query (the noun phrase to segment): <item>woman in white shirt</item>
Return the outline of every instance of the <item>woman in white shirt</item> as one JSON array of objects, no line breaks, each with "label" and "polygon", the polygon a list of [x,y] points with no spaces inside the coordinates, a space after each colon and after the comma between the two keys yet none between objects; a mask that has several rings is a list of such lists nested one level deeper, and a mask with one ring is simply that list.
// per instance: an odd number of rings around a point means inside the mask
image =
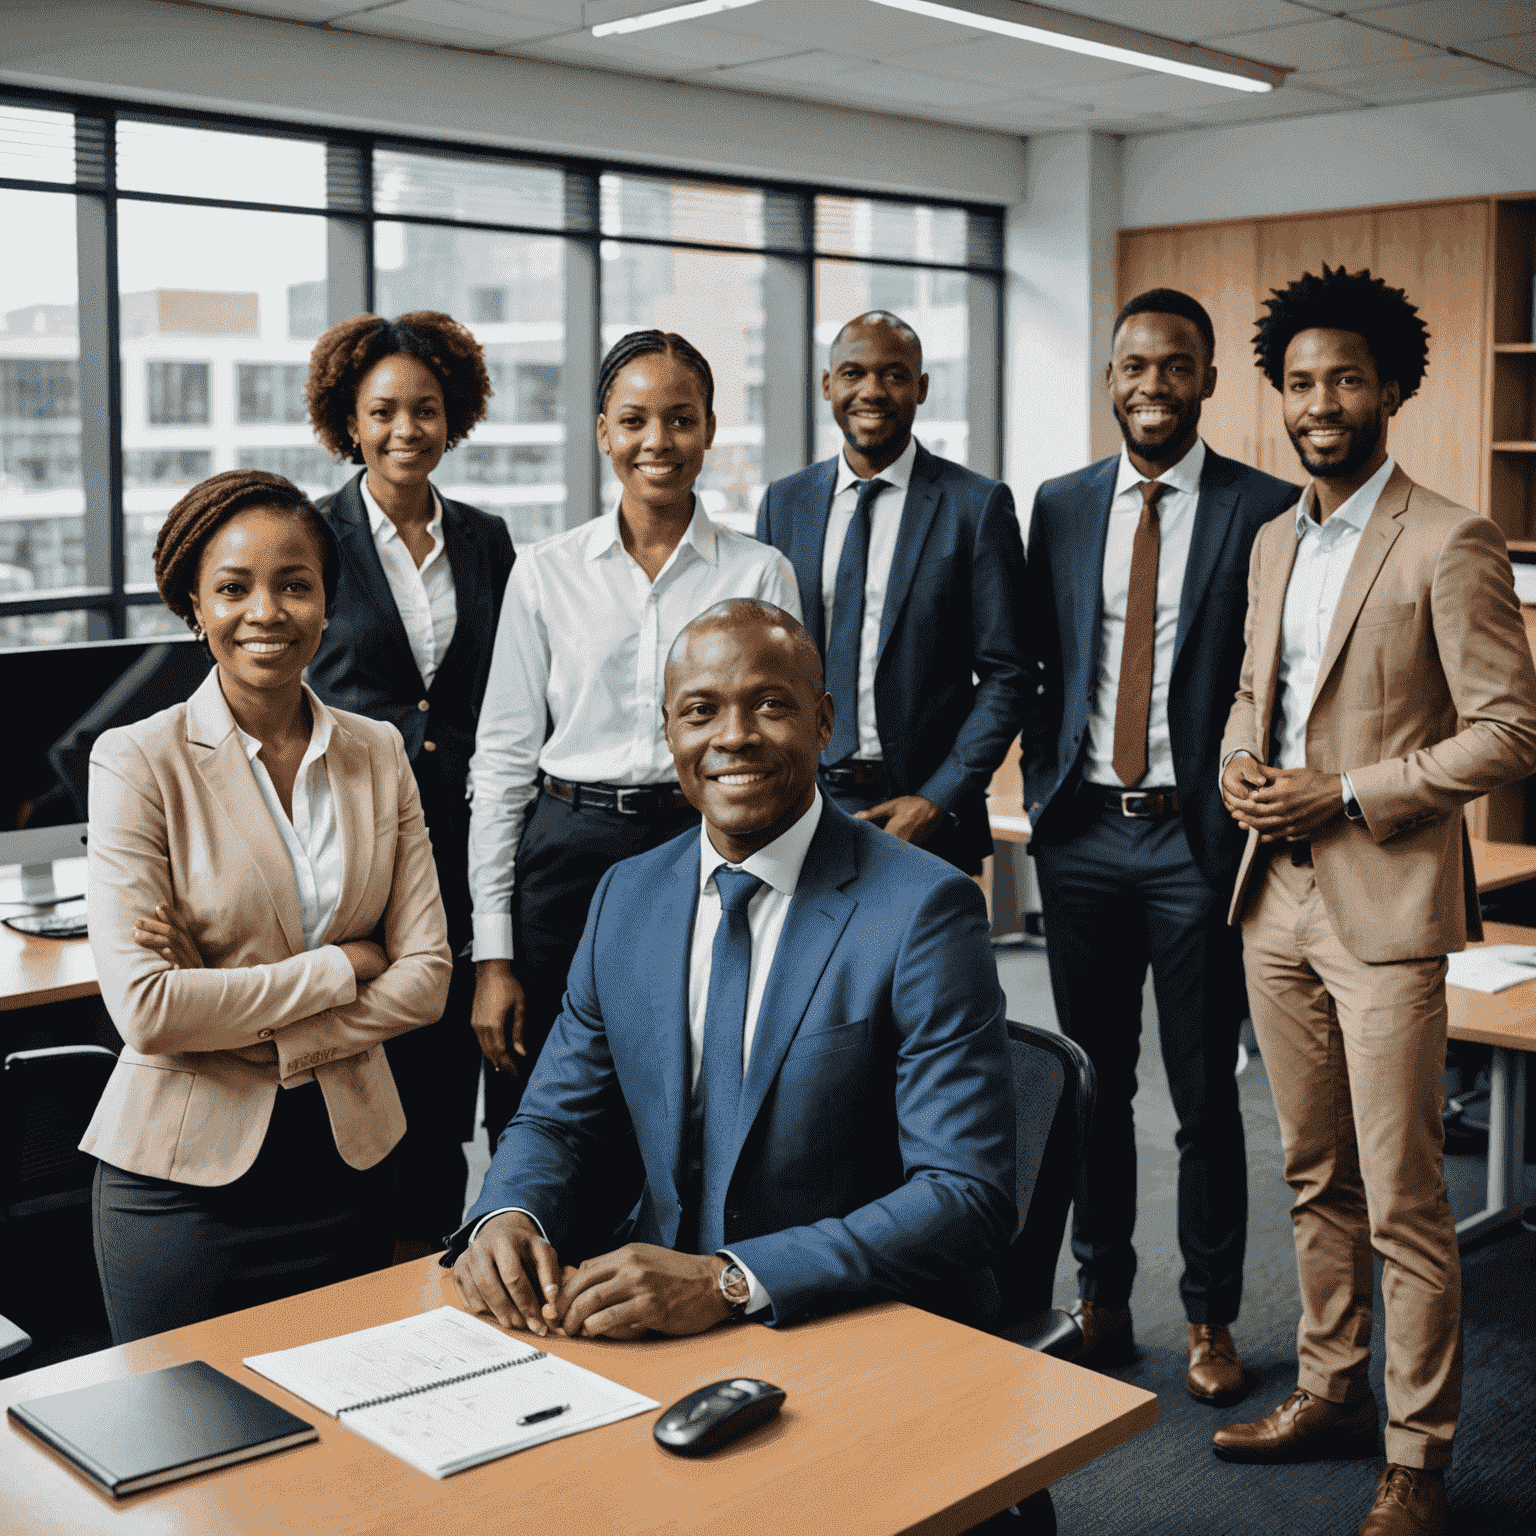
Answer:
[{"label": "woman in white shirt", "polygon": [[712,373],[704,357],[680,335],[649,330],[630,333],[612,347],[599,371],[596,434],[622,489],[617,510],[521,551],[502,611],[471,769],[472,795],[469,869],[477,979],[472,1023],[494,1072],[486,1077],[486,1123],[493,1140],[515,1111],[537,1055],[559,1011],[567,974],[597,884],[610,866],[698,825],[678,787],[661,715],[664,661],[675,636],[700,612],[728,597],[760,597],[800,616],[794,569],[778,551],[710,521],[692,491],[715,433]]},{"label": "woman in white shirt", "polygon": [[300,490],[265,471],[229,471],[195,487],[171,512],[156,542],[155,567],[161,598],[204,640],[216,665],[188,702],[101,737],[92,751],[87,854],[90,937],[104,1002],[126,1044],[81,1146],[99,1160],[92,1207],[96,1256],[114,1342],[119,1343],[350,1277],[390,1262],[387,1159],[406,1125],[382,1042],[440,1017],[451,967],[429,840],[399,733],[393,727],[325,706],[301,681],[320,641],[339,568],[334,535]]},{"label": "woman in white shirt", "polygon": [[446,314],[419,310],[390,321],[364,313],[329,328],[312,352],[307,389],[312,427],[326,450],[363,468],[345,487],[319,503],[340,545],[340,576],[331,622],[309,671],[309,683],[324,703],[389,722],[401,730],[430,832],[452,951],[458,960],[444,1015],[433,1027],[391,1041],[387,1049],[410,1126],[393,1164],[398,1186],[393,1211],[400,1258],[436,1252],[463,1212],[467,1167],[462,1144],[471,1139],[481,1056],[469,1019],[475,972],[467,954],[470,937],[467,777],[502,599],[515,556],[504,519],[439,495],[429,481],[444,455],[484,417],[491,390],[481,345]]}]

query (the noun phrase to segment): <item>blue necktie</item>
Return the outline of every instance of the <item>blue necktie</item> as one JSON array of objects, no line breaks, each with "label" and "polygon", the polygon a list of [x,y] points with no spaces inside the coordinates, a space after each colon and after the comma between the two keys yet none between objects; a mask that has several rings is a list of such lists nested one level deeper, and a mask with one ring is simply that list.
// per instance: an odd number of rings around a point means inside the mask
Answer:
[{"label": "blue necktie", "polygon": [[693,1110],[699,1138],[698,1204],[696,1251],[708,1255],[724,1245],[724,1202],[729,1181],[743,1071],[744,1031],[752,948],[747,905],[765,882],[745,871],[721,866],[714,875],[722,910],[714,940],[704,1028],[702,1068],[695,1091]]},{"label": "blue necktie", "polygon": [[857,755],[859,744],[858,717],[858,690],[872,506],[875,499],[889,483],[877,478],[860,482],[856,505],[841,551],[834,588],[832,618],[824,649],[826,685],[834,703],[834,728],[830,742],[821,755],[822,765],[831,766]]}]

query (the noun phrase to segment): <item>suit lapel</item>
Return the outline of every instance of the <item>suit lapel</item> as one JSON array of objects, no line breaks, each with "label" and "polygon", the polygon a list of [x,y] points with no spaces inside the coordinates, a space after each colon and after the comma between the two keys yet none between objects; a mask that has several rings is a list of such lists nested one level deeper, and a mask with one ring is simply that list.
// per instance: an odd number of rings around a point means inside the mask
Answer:
[{"label": "suit lapel", "polygon": [[941,499],[941,490],[937,479],[939,466],[933,455],[918,444],[903,510],[886,589],[877,650],[877,665],[884,652],[915,576],[921,551]]},{"label": "suit lapel", "polygon": [[456,613],[455,627],[439,668],[446,667],[456,648],[475,639],[470,630],[478,611],[479,579],[485,565],[473,531],[455,503],[442,496],[444,551],[453,576]]},{"label": "suit lapel", "polygon": [[791,902],[762,999],[739,1102],[732,1162],[733,1166],[806,1011],[827,964],[858,903],[839,889],[857,875],[857,856],[847,818],[829,802],[824,802],[822,817],[807,855]]},{"label": "suit lapel", "polygon": [[698,840],[688,837],[655,897],[646,939],[652,1015],[655,1027],[652,1047],[657,1053],[669,1124],[675,1127],[676,1139],[672,1151],[671,1169],[675,1182],[680,1179],[689,1101],[691,1052],[688,993],[692,934],[699,889],[700,854]]},{"label": "suit lapel", "polygon": [[324,938],[327,943],[349,932],[358,905],[366,889],[374,858],[374,802],[372,766],[365,746],[333,711],[331,737],[325,756],[343,855],[343,883],[334,917]]},{"label": "suit lapel", "polygon": [[826,643],[824,605],[822,595],[822,569],[827,528],[836,481],[838,457],[812,467],[809,492],[802,504],[801,515],[807,525],[807,536],[791,540],[798,583],[803,596],[809,595],[804,603],[806,627],[824,654]]},{"label": "suit lapel", "polygon": [[254,771],[222,695],[216,666],[190,699],[187,714],[187,741],[207,748],[207,754],[197,762],[198,771],[227,823],[235,844],[245,850],[266,889],[291,954],[303,953],[305,946],[299,896],[288,851],[255,778]]},{"label": "suit lapel", "polygon": [[343,560],[350,565],[358,589],[375,610],[384,628],[384,635],[399,653],[390,666],[409,669],[421,685],[421,694],[426,691],[395,601],[375,546],[366,508],[361,497],[359,474],[336,494],[331,503],[332,524],[342,548]]},{"label": "suit lapel", "polygon": [[1079,636],[1079,653],[1089,658],[1087,680],[1091,698],[1100,673],[1103,620],[1103,573],[1108,530],[1120,460],[1118,454],[1104,461],[1097,471],[1090,471],[1087,500],[1087,514],[1078,525],[1084,556],[1079,579],[1092,583],[1088,601],[1077,606],[1080,622],[1089,625],[1088,632]]},{"label": "suit lapel", "polygon": [[1173,659],[1176,669],[1183,643],[1204,600],[1209,584],[1232,524],[1239,495],[1228,474],[1225,461],[1207,449],[1181,592]]},{"label": "suit lapel", "polygon": [[1270,537],[1278,544],[1277,557],[1265,576],[1253,632],[1255,710],[1260,732],[1258,744],[1267,763],[1269,759],[1274,704],[1277,684],[1285,600],[1298,546],[1292,517],[1260,533],[1260,538]]}]

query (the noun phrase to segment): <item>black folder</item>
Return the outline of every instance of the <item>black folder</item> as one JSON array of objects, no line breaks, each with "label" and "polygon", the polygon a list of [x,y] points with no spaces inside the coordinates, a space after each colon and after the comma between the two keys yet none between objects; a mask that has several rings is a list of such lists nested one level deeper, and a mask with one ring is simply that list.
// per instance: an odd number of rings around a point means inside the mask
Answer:
[{"label": "black folder", "polygon": [[7,1414],[76,1466],[104,1490],[119,1496],[318,1439],[316,1428],[203,1361],[192,1362],[10,1405]]}]

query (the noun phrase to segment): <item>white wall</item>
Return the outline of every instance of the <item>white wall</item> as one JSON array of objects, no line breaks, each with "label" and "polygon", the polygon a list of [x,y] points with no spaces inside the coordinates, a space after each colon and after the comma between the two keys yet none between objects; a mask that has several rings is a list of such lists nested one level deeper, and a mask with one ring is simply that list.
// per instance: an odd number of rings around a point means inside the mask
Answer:
[{"label": "white wall", "polygon": [[223,12],[137,0],[6,0],[0,8],[0,81],[42,88],[506,147],[854,187],[1005,203],[1017,198],[1023,174],[1023,143],[1015,137],[763,96],[319,30]]},{"label": "white wall", "polygon": [[1536,90],[1519,90],[1492,95],[1234,127],[1195,130],[1130,138],[1124,145],[1122,227],[1127,228],[1536,190]]}]

